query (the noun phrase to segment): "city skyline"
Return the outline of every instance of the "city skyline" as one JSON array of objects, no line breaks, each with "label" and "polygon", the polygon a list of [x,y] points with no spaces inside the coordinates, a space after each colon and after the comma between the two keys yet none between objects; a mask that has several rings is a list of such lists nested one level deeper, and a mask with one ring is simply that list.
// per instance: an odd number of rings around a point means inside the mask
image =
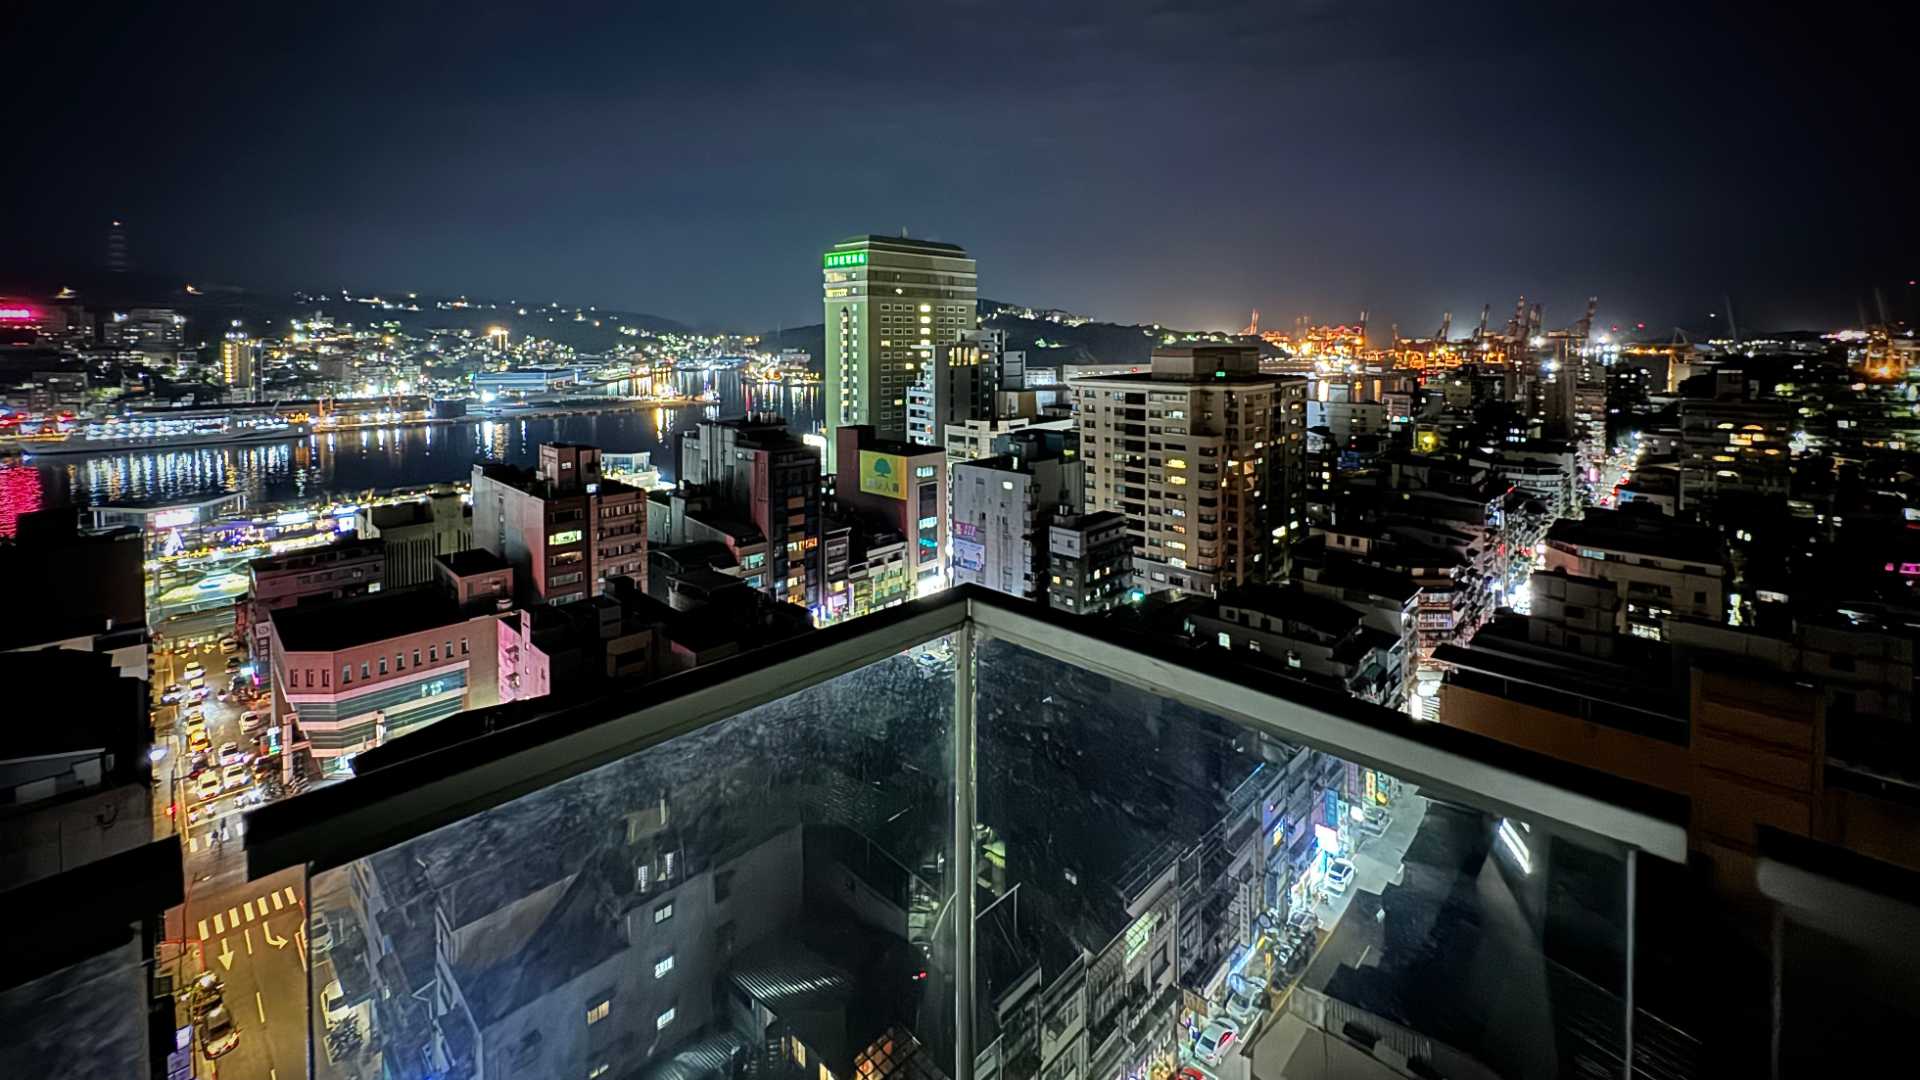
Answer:
[{"label": "city skyline", "polygon": [[1120,0],[1100,5],[923,4],[680,8],[46,9],[8,24],[21,94],[0,247],[0,665],[12,695],[0,760],[1,1057],[29,1076],[317,1080],[1244,1080],[1857,1075],[1920,1006],[1920,274],[1909,249],[1920,219],[1895,156],[1910,36],[1879,11],[1309,0]]},{"label": "city skyline", "polygon": [[[1741,325],[1763,330],[1851,323],[1880,288],[1898,315],[1911,309],[1913,208],[1870,151],[1885,140],[1895,64],[1876,62],[1890,45],[1832,15],[1611,12],[1605,28],[1492,4],[1446,13],[1301,4],[1279,14],[1203,6],[1034,14],[974,5],[944,15],[682,14],[554,20],[541,50],[520,49],[512,20],[387,13],[360,24],[277,12],[234,21],[189,13],[134,13],[111,33],[81,17],[25,21],[47,64],[85,47],[124,78],[88,81],[23,119],[25,142],[44,148],[0,231],[22,270],[55,272],[104,264],[108,220],[123,219],[135,268],[266,289],[336,287],[341,280],[456,294],[553,295],[737,330],[812,323],[811,280],[796,269],[837,238],[872,231],[960,243],[983,264],[982,295],[1121,321],[1233,330],[1257,307],[1272,320],[1350,321],[1362,309],[1413,334],[1524,292],[1559,326],[1599,294],[1605,325],[1714,329],[1729,296]],[[899,61],[936,37],[942,54],[980,60],[926,71]],[[1775,79],[1773,45],[1797,41],[1792,80]],[[179,60],[219,56],[203,76]],[[1684,43],[1683,65],[1654,41]],[[96,135],[105,116],[131,121]],[[861,105],[892,84],[886,105]]]}]

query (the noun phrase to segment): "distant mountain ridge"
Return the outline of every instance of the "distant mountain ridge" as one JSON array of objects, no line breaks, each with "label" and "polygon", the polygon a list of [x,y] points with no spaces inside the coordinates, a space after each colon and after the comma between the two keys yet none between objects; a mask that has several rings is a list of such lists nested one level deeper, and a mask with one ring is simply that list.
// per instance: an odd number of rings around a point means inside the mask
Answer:
[{"label": "distant mountain ridge", "polygon": [[[1077,323],[1026,317],[1018,312],[1050,310],[984,298],[977,301],[981,326],[1006,333],[1009,349],[1026,351],[1029,365],[1039,367],[1099,363],[1146,364],[1161,335],[1186,333],[1173,329],[1092,321]],[[824,364],[824,325],[810,324],[762,334],[762,346],[771,349],[801,349],[807,352],[817,367]],[[1246,344],[1259,344],[1266,353],[1274,350],[1256,339],[1244,338]]]}]

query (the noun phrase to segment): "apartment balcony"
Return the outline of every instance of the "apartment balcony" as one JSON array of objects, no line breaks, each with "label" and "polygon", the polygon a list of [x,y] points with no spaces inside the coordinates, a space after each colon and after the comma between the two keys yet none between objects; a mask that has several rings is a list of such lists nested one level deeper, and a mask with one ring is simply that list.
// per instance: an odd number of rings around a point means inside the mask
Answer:
[{"label": "apartment balcony", "polygon": [[[1354,916],[1332,920],[1287,1009],[1242,1033],[1252,1055],[1284,1024],[1308,1026],[1290,1045],[1375,1057],[1376,1075],[1426,1075],[1405,1059],[1445,1051],[1448,1075],[1617,1075],[1661,1037],[1657,1075],[1749,1074],[1816,1060],[1834,1029],[1883,1049],[1862,1028],[1897,1021],[1914,1002],[1913,882],[1787,844],[1759,848],[1760,934],[1711,946],[1709,930],[1736,917],[1689,884],[1684,808],[1647,790],[1123,629],[969,587],[938,595],[544,716],[521,712],[363,753],[356,777],[251,811],[244,825],[247,940],[200,919],[181,881],[149,865],[0,893],[15,953],[0,1010],[19,1075],[151,1076],[189,1012],[164,994],[208,969],[226,979],[240,1038],[221,1075],[449,1077],[797,1075],[797,1056],[840,1077],[906,1070],[972,1080],[977,1052],[1020,1042],[1067,988],[1035,982],[1129,949],[1142,924],[1132,892],[1218,836],[1295,745],[1392,775],[1406,786],[1386,835],[1356,858],[1401,862],[1353,888]],[[1222,996],[1237,908],[1222,890],[1164,918],[1176,926],[1167,968]],[[330,950],[309,933],[282,947],[265,898],[286,896],[326,921]],[[1344,830],[1298,820],[1307,868],[1322,864]],[[1137,1017],[1147,1041],[1181,1012],[1168,1006]],[[213,1075],[192,1032],[184,1066]],[[1220,1075],[1247,1076],[1251,1059],[1233,1056]],[[1171,981],[1142,990],[1171,1004]],[[1189,926],[1203,956],[1180,952]],[[186,915],[155,918],[186,895]]]}]

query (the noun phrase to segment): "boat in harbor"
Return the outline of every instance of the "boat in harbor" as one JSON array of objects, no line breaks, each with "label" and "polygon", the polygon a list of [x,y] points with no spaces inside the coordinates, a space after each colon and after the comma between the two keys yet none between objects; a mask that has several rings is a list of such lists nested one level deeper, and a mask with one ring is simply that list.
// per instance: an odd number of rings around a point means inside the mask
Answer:
[{"label": "boat in harbor", "polygon": [[33,430],[0,435],[0,449],[13,449],[30,456],[79,455],[129,450],[216,447],[277,442],[305,438],[312,426],[270,415],[236,417],[229,415],[205,415],[186,417],[135,415],[83,422],[41,424]]},{"label": "boat in harbor", "polygon": [[764,385],[805,385],[816,384],[822,381],[820,374],[813,370],[809,355],[803,350],[787,350],[775,357],[760,357],[749,362],[742,371],[742,378],[745,382]]}]

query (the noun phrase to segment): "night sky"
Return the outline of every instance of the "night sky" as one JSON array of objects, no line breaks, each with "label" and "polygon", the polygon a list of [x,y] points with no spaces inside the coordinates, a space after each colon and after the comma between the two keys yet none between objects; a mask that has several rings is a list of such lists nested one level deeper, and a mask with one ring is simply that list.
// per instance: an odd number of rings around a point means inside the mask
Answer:
[{"label": "night sky", "polygon": [[1762,11],[1766,4],[1147,3],[1083,4],[634,4],[481,10],[481,5],[262,5],[209,13],[192,4],[142,4],[138,13],[80,14],[68,3],[3,16],[12,104],[0,273],[98,266],[108,218],[124,217],[140,268],[247,287],[405,290],[593,303],[744,330],[820,320],[818,251],[849,233],[896,232],[965,244],[980,261],[981,295],[1129,321],[1237,329],[1254,306],[1280,327],[1300,312],[1429,334],[1449,307],[1459,330],[1491,302],[1497,327],[1520,292],[1545,301],[1548,325],[1571,322],[1589,293],[1601,296],[1601,325],[1708,328],[1727,293],[1744,329],[1849,322],[1877,284],[1911,318],[1920,223],[1906,151],[1916,105],[1904,17],[1850,2],[1802,5],[1812,16]]}]

